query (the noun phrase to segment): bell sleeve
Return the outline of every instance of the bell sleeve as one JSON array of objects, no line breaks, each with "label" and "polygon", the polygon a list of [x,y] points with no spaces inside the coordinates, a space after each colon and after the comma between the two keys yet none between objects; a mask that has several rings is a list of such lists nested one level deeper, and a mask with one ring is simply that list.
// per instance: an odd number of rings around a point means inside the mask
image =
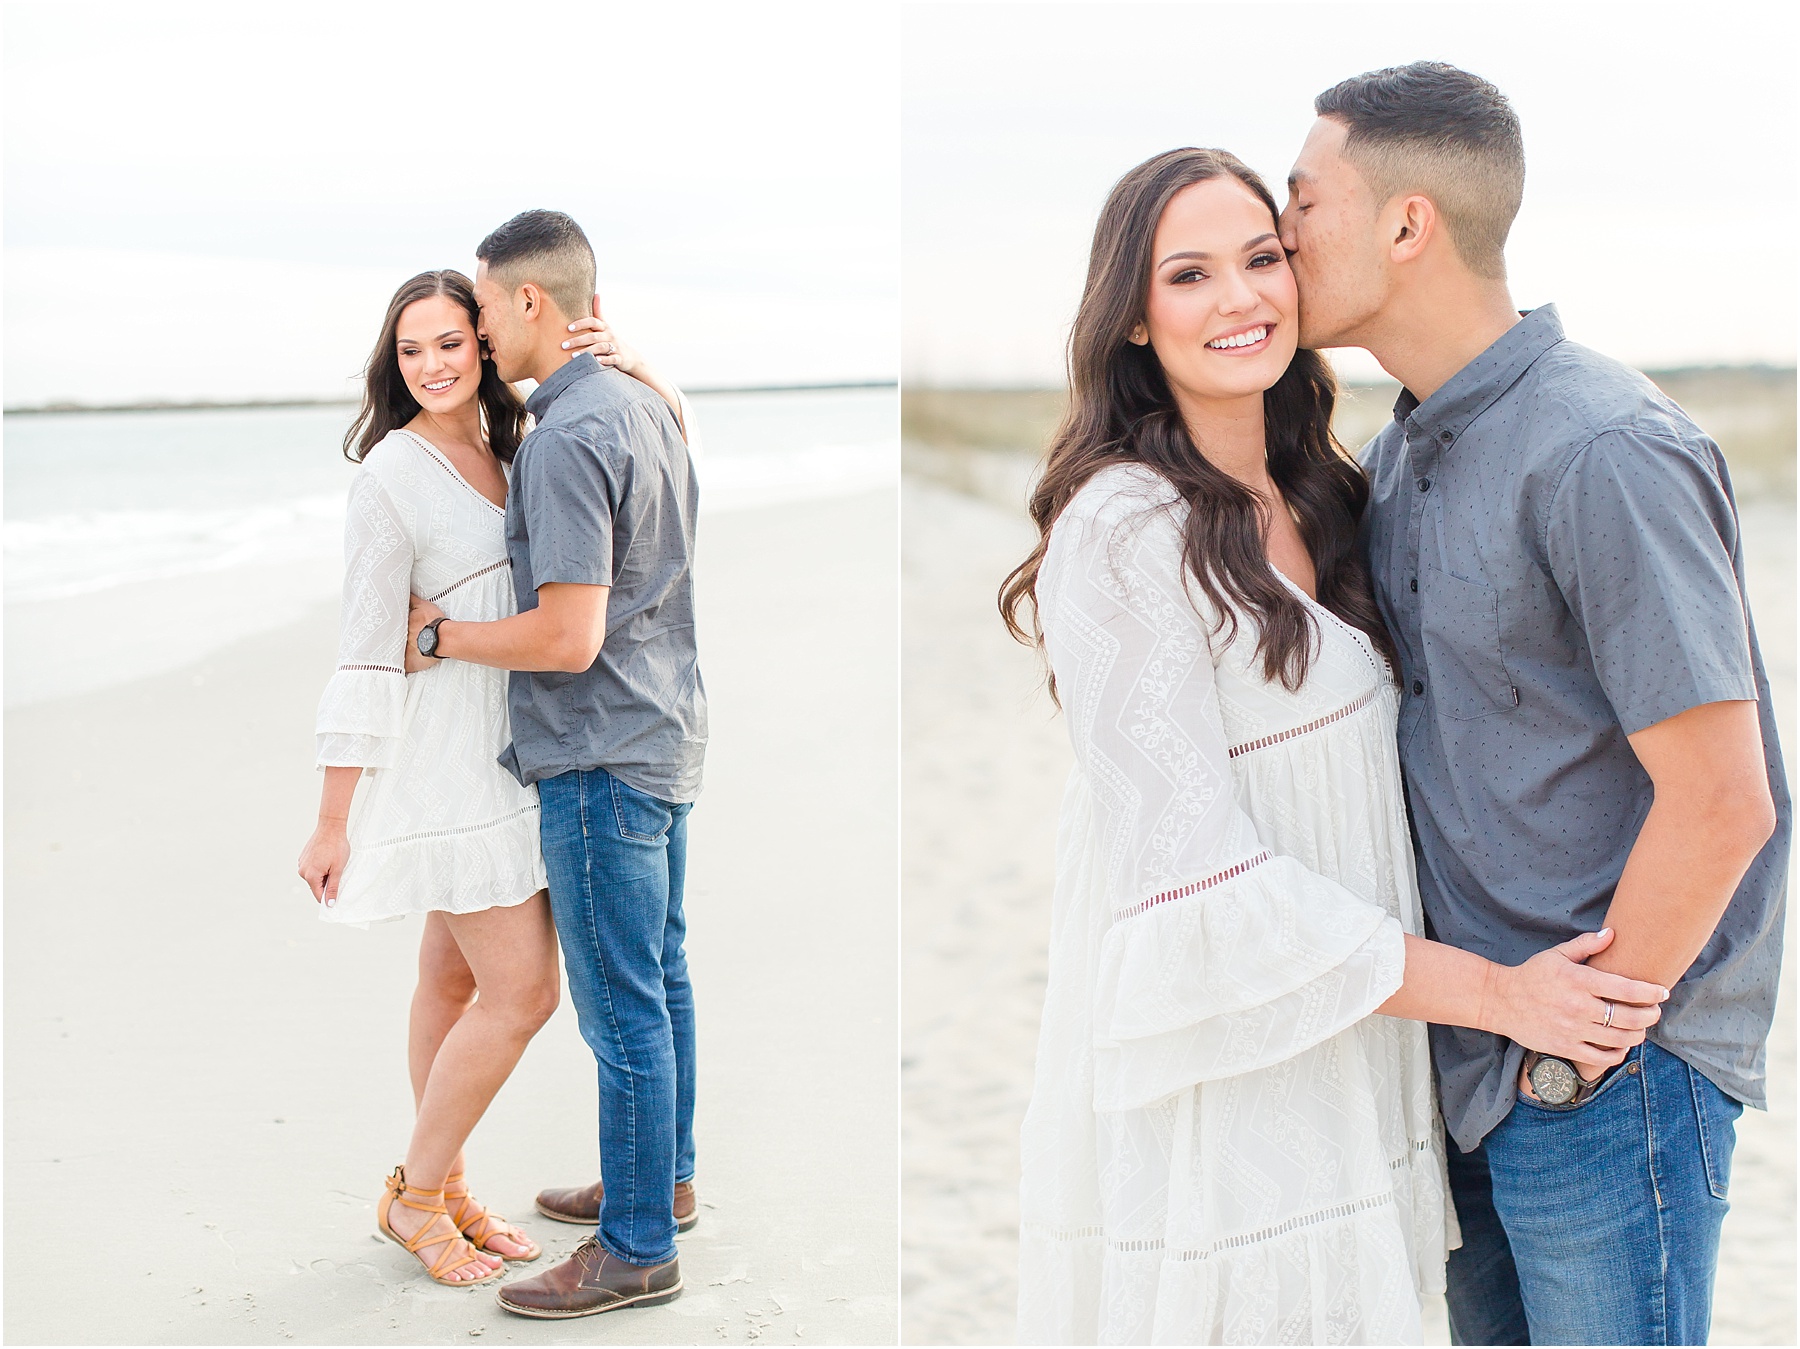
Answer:
[{"label": "bell sleeve", "polygon": [[366,469],[354,480],[347,503],[345,545],[346,559],[338,666],[321,697],[316,718],[317,766],[351,766],[374,769],[393,766],[400,742],[406,694],[404,663],[414,545],[399,508],[375,475]]},{"label": "bell sleeve", "polygon": [[1094,1106],[1103,1111],[1141,1108],[1194,1084],[1268,1067],[1318,1044],[1370,1014],[1400,986],[1404,970],[1404,930],[1385,908],[1269,849],[1237,798],[1216,684],[1212,630],[1201,595],[1184,574],[1176,503],[1148,504],[1132,493],[1096,494],[1090,486],[1059,519],[1039,583],[1048,651],[1079,766],[1090,782],[1110,922],[1093,955]]}]

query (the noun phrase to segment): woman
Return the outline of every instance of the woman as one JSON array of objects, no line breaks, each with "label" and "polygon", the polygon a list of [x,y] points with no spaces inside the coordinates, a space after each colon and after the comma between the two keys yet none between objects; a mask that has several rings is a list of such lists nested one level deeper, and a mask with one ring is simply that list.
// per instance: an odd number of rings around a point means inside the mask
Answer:
[{"label": "woman", "polygon": [[1481,1028],[1587,1064],[1617,1064],[1656,1019],[1664,990],[1583,967],[1611,936],[1590,933],[1511,970],[1424,939],[1397,762],[1392,654],[1354,539],[1367,487],[1330,436],[1333,378],[1320,355],[1296,350],[1297,298],[1265,185],[1232,155],[1188,148],[1154,157],[1119,181],[1101,214],[1070,346],[1071,403],[1031,502],[1041,540],[1003,588],[1000,607],[1015,635],[1044,647],[1076,753],[1061,823],[1049,977],[1033,1095],[1023,1129],[1020,1342],[1400,1343],[1420,1341],[1420,1294],[1443,1291],[1445,1252],[1455,1244],[1424,1020]]},{"label": "woman", "polygon": [[[523,787],[495,762],[508,740],[506,672],[449,661],[411,678],[403,674],[410,594],[421,594],[458,619],[494,620],[516,612],[504,534],[507,471],[525,429],[525,407],[483,351],[472,284],[456,271],[416,275],[395,293],[366,371],[363,407],[345,437],[345,455],[363,466],[349,493],[346,528],[347,569],[339,664],[321,699],[316,727],[324,781],[318,825],[301,856],[300,869],[327,919],[360,927],[417,912],[426,918],[409,1030],[409,1061],[417,1118],[404,1163],[389,1178],[377,1215],[379,1231],[415,1255],[439,1284],[468,1285],[499,1277],[505,1260],[531,1261],[542,1253],[535,1241],[472,1199],[463,1176],[462,1145],[531,1038],[553,1012],[559,997],[556,942],[546,896],[535,787]],[[576,321],[566,344],[652,384],[683,415],[680,393],[660,383],[595,318]]]}]

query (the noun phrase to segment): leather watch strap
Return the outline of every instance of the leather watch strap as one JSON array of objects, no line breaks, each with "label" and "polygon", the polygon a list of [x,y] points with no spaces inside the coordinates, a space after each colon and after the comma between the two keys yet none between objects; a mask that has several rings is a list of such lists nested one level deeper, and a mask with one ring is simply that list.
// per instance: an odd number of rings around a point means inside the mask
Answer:
[{"label": "leather watch strap", "polygon": [[432,649],[428,651],[424,650],[422,644],[416,640],[415,645],[419,650],[420,654],[430,659],[443,659],[437,647],[439,636],[439,626],[448,616],[441,616],[425,624],[421,630],[420,637],[422,638],[424,631],[429,630],[432,635]]}]

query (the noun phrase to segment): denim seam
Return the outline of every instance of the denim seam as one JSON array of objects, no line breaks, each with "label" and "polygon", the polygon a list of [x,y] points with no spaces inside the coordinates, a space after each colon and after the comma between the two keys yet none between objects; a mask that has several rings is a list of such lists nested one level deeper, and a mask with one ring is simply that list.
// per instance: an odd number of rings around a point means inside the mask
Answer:
[{"label": "denim seam", "polygon": [[1666,1225],[1667,1213],[1661,1190],[1661,1181],[1658,1171],[1658,1137],[1655,1128],[1655,1090],[1652,1080],[1652,1064],[1649,1055],[1644,1048],[1639,1048],[1639,1055],[1644,1107],[1644,1126],[1646,1161],[1655,1200],[1655,1214],[1659,1258],[1657,1283],[1652,1300],[1653,1312],[1653,1343],[1663,1345],[1668,1344],[1668,1325],[1667,1302],[1669,1275],[1669,1236]]},{"label": "denim seam", "polygon": [[1699,1139],[1701,1159],[1709,1193],[1715,1200],[1723,1200],[1727,1197],[1717,1177],[1713,1153],[1713,1138],[1699,1080],[1700,1074],[1690,1065],[1684,1064],[1688,1072],[1690,1093],[1694,1110]]},{"label": "denim seam", "polygon": [[610,795],[612,800],[615,824],[620,837],[632,842],[655,843],[663,840],[673,825],[672,813],[669,824],[656,834],[646,834],[636,833],[626,828],[624,807],[620,795],[621,781],[609,774]]},{"label": "denim seam", "polygon": [[[651,1263],[640,1259],[636,1245],[635,1213],[637,1160],[636,1153],[636,1080],[620,1028],[605,960],[596,961],[609,1032],[615,1049],[624,1067],[627,1082],[625,1136],[628,1140],[628,1175],[623,1188],[628,1227],[626,1236],[627,1250],[611,1252],[617,1257],[631,1264]],[[584,897],[589,942],[597,954],[603,950],[598,932],[597,897],[593,883],[593,865],[588,816],[589,793],[586,789],[590,774],[584,771],[578,780],[583,825]],[[597,1223],[596,1236],[607,1249],[604,1237]]]}]

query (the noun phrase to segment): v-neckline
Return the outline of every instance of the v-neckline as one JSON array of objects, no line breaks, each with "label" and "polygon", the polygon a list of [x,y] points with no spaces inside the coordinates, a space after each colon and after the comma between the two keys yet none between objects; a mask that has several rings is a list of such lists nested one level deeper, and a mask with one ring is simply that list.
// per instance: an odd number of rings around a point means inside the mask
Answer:
[{"label": "v-neckline", "polygon": [[1331,610],[1283,572],[1271,561],[1270,566],[1275,573],[1309,608],[1318,612],[1356,641],[1357,646],[1379,671],[1382,662],[1369,635],[1348,622]]},{"label": "v-neckline", "polygon": [[491,508],[504,515],[506,508],[505,503],[496,503],[483,492],[472,484],[458,471],[448,455],[416,431],[403,427],[398,430],[415,440],[437,460],[453,478]]}]

